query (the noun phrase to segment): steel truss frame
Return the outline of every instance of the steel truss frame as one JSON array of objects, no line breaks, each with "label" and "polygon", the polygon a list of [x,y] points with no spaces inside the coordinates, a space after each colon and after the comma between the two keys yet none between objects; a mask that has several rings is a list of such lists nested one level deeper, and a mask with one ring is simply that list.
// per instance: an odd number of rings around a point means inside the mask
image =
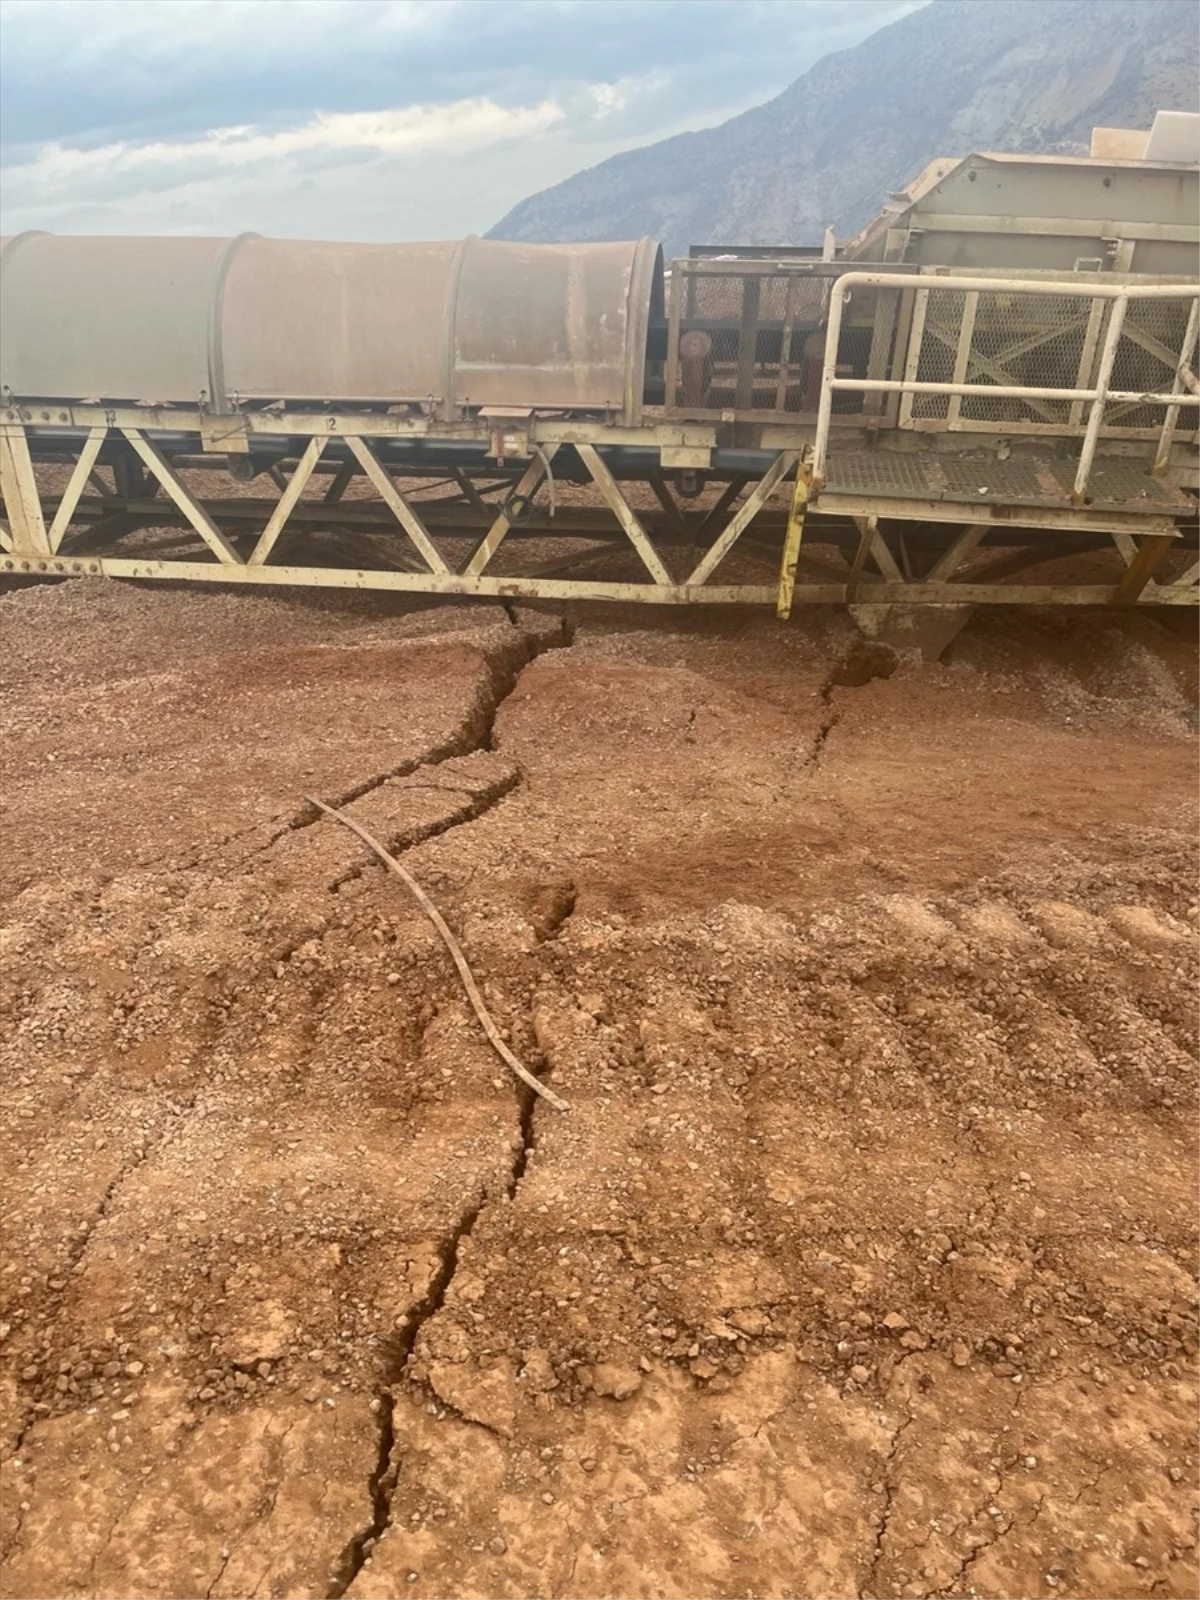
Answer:
[{"label": "steel truss frame", "polygon": [[[500,442],[477,426],[375,414],[245,413],[224,420],[218,441],[211,416],[174,409],[62,407],[36,412],[11,406],[0,418],[0,483],[7,514],[0,528],[0,576],[85,575],[154,580],[350,588],[497,598],[773,605],[782,617],[797,603],[945,606],[992,604],[1087,605],[1196,604],[1200,569],[1194,562],[1163,582],[1164,562],[1183,545],[1172,517],[1084,507],[1009,508],[823,491],[802,445],[761,452],[761,475],[733,480],[714,508],[685,515],[666,487],[666,472],[709,465],[716,429],[684,424],[608,427],[598,422],[533,419]],[[454,503],[417,499],[380,452],[387,440],[424,436],[492,447],[499,460],[480,469],[508,488],[502,463],[514,459],[522,472],[498,507],[459,466],[443,475],[456,488]],[[188,486],[172,456],[214,450],[219,465],[286,437],[294,465],[287,475],[278,461],[261,474],[278,494],[217,503]],[[518,526],[516,496],[527,509],[543,486],[552,488],[555,458],[569,444],[608,512],[565,513],[560,524],[540,513],[536,527]],[[566,525],[604,543],[525,575],[497,572],[496,557],[515,533],[554,539]],[[1080,534],[1117,553],[1112,582],[1082,584],[1012,582],[1022,572],[1078,548]],[[388,552],[354,550],[352,564],[279,557],[280,539],[318,525],[349,539],[390,529]],[[661,464],[647,476],[663,510],[651,513],[635,509],[603,452],[629,446],[652,449]],[[116,446],[141,468],[142,495],[123,493],[100,476],[100,462]],[[39,486],[31,439],[39,451],[74,454],[64,488],[55,496]],[[713,579],[734,548],[769,567],[770,581],[722,583]],[[121,545],[131,530],[179,526],[186,544],[167,553]],[[622,550],[635,557],[645,578],[610,582],[587,574],[595,560]],[[898,558],[907,526],[938,547],[920,572]],[[806,526],[812,542],[845,548],[843,568],[804,549]],[[377,499],[346,501],[344,492],[354,477],[367,480]],[[465,560],[445,547],[470,539]],[[324,496],[316,492],[316,474],[332,476]],[[1006,555],[988,562],[985,548],[998,545]],[[338,463],[325,458],[336,439]]]}]

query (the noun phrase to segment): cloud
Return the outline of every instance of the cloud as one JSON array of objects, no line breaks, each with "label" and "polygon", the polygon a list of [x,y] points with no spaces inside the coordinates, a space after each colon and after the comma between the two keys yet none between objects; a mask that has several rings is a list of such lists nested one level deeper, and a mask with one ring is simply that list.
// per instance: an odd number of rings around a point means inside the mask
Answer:
[{"label": "cloud", "polygon": [[0,192],[6,232],[37,226],[66,231],[260,231],[320,237],[417,238],[483,231],[522,196],[631,146],[721,120],[777,92],[827,50],[849,45],[923,0],[535,0],[169,0],[0,0],[5,45],[0,57]]},{"label": "cloud", "polygon": [[82,149],[58,143],[47,144],[32,162],[8,169],[7,180],[47,193],[77,181],[114,174],[183,167],[234,168],[284,161],[312,151],[333,158],[351,151],[393,154],[431,149],[462,149],[542,133],[564,119],[563,109],[550,100],[528,108],[507,108],[483,99],[436,106],[414,106],[401,109],[315,115],[294,127],[273,130],[244,125],[213,129],[198,138],[140,143],[121,142]]}]

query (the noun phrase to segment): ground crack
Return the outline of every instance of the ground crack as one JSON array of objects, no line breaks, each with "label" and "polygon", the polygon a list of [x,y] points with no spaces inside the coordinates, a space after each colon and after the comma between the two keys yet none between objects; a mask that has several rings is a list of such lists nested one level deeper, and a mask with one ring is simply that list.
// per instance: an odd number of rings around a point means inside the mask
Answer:
[{"label": "ground crack", "polygon": [[[518,637],[509,645],[493,654],[483,651],[489,688],[482,705],[448,738],[420,756],[410,758],[365,779],[325,802],[339,810],[394,779],[406,777],[425,767],[435,767],[453,758],[495,749],[495,721],[500,708],[514,690],[523,672],[541,653],[571,646],[574,630],[563,616],[556,632],[543,635],[523,631],[513,609],[506,608],[506,614]],[[307,802],[275,827],[266,838],[251,854],[260,855],[288,833],[314,826],[323,814]],[[191,866],[203,859],[199,854]]]},{"label": "ground crack", "polygon": [[558,937],[566,923],[574,913],[578,898],[577,885],[572,881],[555,885],[551,891],[549,904],[544,914],[538,919],[534,934],[539,945]]},{"label": "ground crack", "polygon": [[[162,1145],[170,1135],[172,1122],[184,1112],[193,1109],[196,1097],[194,1093],[171,1103],[171,1108],[153,1137],[134,1147],[130,1156],[113,1175],[99,1198],[86,1230],[73,1240],[65,1256],[63,1265],[55,1269],[56,1282],[61,1278],[64,1288],[54,1293],[65,1293],[67,1281],[76,1274],[97,1228],[110,1214],[118,1194],[125,1183]],[[9,1451],[9,1459],[19,1458],[29,1435],[38,1423],[54,1415],[53,1402],[66,1400],[66,1409],[72,1409],[69,1399],[44,1387],[50,1376],[48,1369],[36,1394],[50,1397],[34,1401],[26,1410],[21,1426]],[[46,1360],[47,1369],[56,1363]]]},{"label": "ground crack", "polygon": [[[341,1600],[392,1521],[392,1505],[398,1482],[399,1461],[395,1459],[395,1384],[403,1378],[422,1329],[443,1307],[458,1266],[462,1242],[471,1235],[488,1201],[485,1192],[462,1215],[442,1246],[437,1267],[424,1294],[410,1309],[401,1324],[384,1343],[384,1384],[376,1397],[379,1434],[377,1457],[367,1486],[373,1511],[370,1522],[349,1541],[336,1567],[326,1600]],[[518,1135],[505,1188],[505,1199],[511,1203],[525,1174],[534,1144],[534,1120],[538,1096],[525,1086],[518,1086]]]},{"label": "ground crack", "polygon": [[376,1462],[368,1481],[368,1488],[372,1509],[372,1518],[369,1524],[351,1539],[341,1557],[332,1582],[327,1592],[328,1600],[340,1600],[362,1568],[375,1544],[390,1524],[392,1495],[395,1487],[395,1475],[392,1465],[394,1438],[394,1403],[390,1391],[383,1391],[378,1398],[379,1435]]},{"label": "ground crack", "polygon": [[[469,797],[466,802],[433,821],[415,826],[385,841],[386,847],[392,855],[398,855],[432,838],[438,837],[456,828],[483,816],[520,785],[523,780],[523,774],[516,768]],[[346,883],[359,878],[378,864],[370,856],[333,879],[327,887],[335,893]]]},{"label": "ground crack", "polygon": [[804,769],[817,768],[821,761],[826,741],[840,720],[842,714],[831,704],[833,684],[827,681],[820,692],[823,713],[803,763]]},{"label": "ground crack", "polygon": [[818,691],[818,700],[822,710],[820,721],[803,765],[806,769],[819,767],[827,739],[841,719],[841,711],[834,706],[833,697],[835,688],[860,688],[877,678],[888,678],[894,673],[899,663],[896,653],[888,647],[874,642],[860,640],[834,663]]},{"label": "ground crack", "polygon": [[[436,1269],[423,1296],[409,1310],[400,1326],[384,1341],[384,1382],[375,1398],[378,1432],[376,1461],[368,1481],[372,1518],[349,1540],[335,1568],[326,1600],[341,1600],[390,1525],[399,1471],[396,1450],[394,1385],[403,1377],[423,1327],[442,1309],[458,1266],[461,1245],[472,1233],[487,1201],[486,1192],[465,1210],[443,1244]],[[486,724],[469,748],[455,748],[446,755],[495,748],[494,725],[499,707],[514,689],[523,669],[544,650],[570,646],[573,631],[563,618],[556,638],[544,639],[525,635],[523,659],[516,663],[489,662],[494,692]],[[518,1086],[518,1133],[505,1191],[510,1203],[523,1179],[534,1144],[533,1128],[537,1097],[531,1089]],[[489,787],[467,809],[480,816],[522,780],[515,770],[510,779]],[[426,760],[366,782],[335,803],[339,806],[350,803],[388,780],[437,762]],[[424,839],[471,819],[456,812],[419,836]],[[306,807],[299,817],[274,836],[308,825],[322,814],[313,807]],[[575,907],[573,884],[550,931],[555,933]],[[520,626],[513,610],[508,610],[510,623]]]},{"label": "ground crack", "polygon": [[911,1413],[893,1432],[884,1463],[883,1481],[884,1503],[870,1563],[866,1576],[859,1590],[860,1597],[873,1591],[876,1572],[883,1558],[883,1547],[889,1529],[896,1486],[892,1480],[891,1469],[898,1451],[900,1440],[914,1419]]}]

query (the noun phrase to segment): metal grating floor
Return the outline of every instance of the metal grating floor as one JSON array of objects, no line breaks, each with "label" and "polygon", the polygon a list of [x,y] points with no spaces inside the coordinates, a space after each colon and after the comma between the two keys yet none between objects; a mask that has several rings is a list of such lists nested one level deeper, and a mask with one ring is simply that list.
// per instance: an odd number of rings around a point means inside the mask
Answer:
[{"label": "metal grating floor", "polygon": [[[1069,508],[1076,465],[1071,459],[1039,458],[999,461],[994,456],[978,457],[878,452],[837,452],[828,457],[825,492],[900,498]],[[1123,511],[1195,510],[1195,500],[1171,482],[1150,476],[1140,461],[1108,460],[1095,465],[1088,488],[1089,503]]]}]

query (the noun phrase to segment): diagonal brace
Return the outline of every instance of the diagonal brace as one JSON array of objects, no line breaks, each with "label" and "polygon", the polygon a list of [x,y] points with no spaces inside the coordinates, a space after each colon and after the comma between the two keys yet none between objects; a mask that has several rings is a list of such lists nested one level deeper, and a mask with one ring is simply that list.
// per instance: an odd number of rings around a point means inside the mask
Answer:
[{"label": "diagonal brace", "polygon": [[[977,350],[972,350],[968,364],[968,381],[977,373],[984,373],[1001,386],[1012,385],[1012,376],[1000,363]],[[957,352],[957,336],[941,328],[934,321],[926,321],[926,330],[952,351]],[[1057,420],[1048,404],[1028,396],[1020,396],[1020,402],[1039,414],[1046,420],[1052,422]],[[987,398],[983,396],[970,398]]]},{"label": "diagonal brace", "polygon": [[93,471],[94,466],[108,431],[106,427],[95,427],[90,430],[79,457],[69,479],[49,530],[48,536],[51,552],[57,553],[83,491]]},{"label": "diagonal brace", "polygon": [[[463,571],[464,576],[477,577],[483,573],[497,550],[506,537],[512,525],[507,514],[502,510],[470,557]],[[546,444],[528,465],[515,487],[505,499],[506,504],[516,497],[528,498],[536,492],[558,448],[557,444]]]},{"label": "diagonal brace", "polygon": [[9,521],[7,532],[8,547],[37,556],[48,556],[51,552],[27,437],[22,427],[0,426],[0,492],[3,496]]},{"label": "diagonal brace", "polygon": [[586,444],[576,444],[576,451],[606,500],[654,581],[662,585],[670,585],[672,580],[638,518],[622,494],[608,466],[593,446]]},{"label": "diagonal brace", "polygon": [[443,575],[448,574],[450,569],[432,542],[420,518],[397,488],[370,445],[362,437],[346,435],[345,442],[384,501],[405,530],[432,572]]},{"label": "diagonal brace", "polygon": [[327,436],[317,435],[311,438],[266,525],[249,557],[248,564],[255,567],[266,563],[305,487],[325,447]]},{"label": "diagonal brace", "polygon": [[969,526],[955,537],[949,546],[934,562],[922,581],[926,583],[948,581],[959,568],[968,555],[972,553],[990,531],[989,524],[975,524]]},{"label": "diagonal brace", "polygon": [[190,524],[201,536],[220,562],[227,565],[242,565],[236,550],[200,503],[194,498],[180,481],[170,464],[154,444],[137,429],[125,427],[121,430],[138,456],[182,512]]},{"label": "diagonal brace", "polygon": [[1153,574],[1175,542],[1175,534],[1145,536],[1115,590],[1114,598],[1117,604],[1136,602],[1150,582]]},{"label": "diagonal brace", "polygon": [[799,460],[799,451],[784,451],[779,455],[693,571],[686,581],[688,586],[703,584],[725,557],[749,524],[762,508],[779,483]]}]

